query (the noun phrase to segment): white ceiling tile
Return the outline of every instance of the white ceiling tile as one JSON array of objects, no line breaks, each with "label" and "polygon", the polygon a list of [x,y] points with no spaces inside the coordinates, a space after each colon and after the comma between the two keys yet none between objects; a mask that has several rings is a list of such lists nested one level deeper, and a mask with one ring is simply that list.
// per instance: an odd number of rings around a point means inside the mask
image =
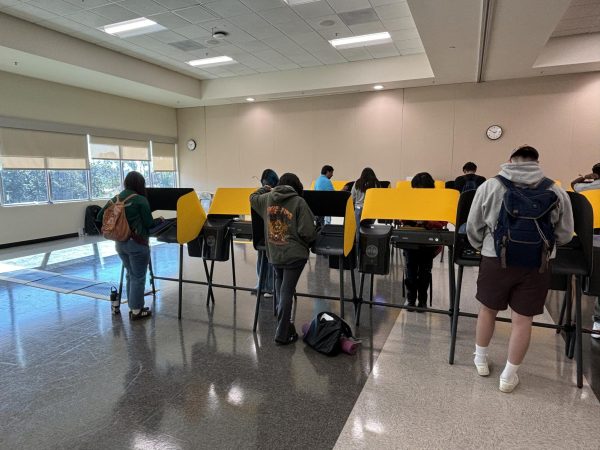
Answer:
[{"label": "white ceiling tile", "polygon": [[114,20],[108,18],[94,13],[90,11],[81,11],[74,14],[67,16],[70,19],[82,24],[95,28],[104,26],[114,22]]},{"label": "white ceiling tile", "polygon": [[311,53],[323,63],[327,65],[332,64],[337,64],[347,62],[347,60],[339,53],[333,48],[329,49]]},{"label": "white ceiling tile", "polygon": [[401,55],[405,55],[418,54],[424,53],[424,49],[422,48],[412,48],[414,49],[409,49],[401,50],[400,53]]},{"label": "white ceiling tile", "polygon": [[261,41],[255,40],[253,41],[252,41],[237,43],[237,46],[251,53],[253,53],[270,49],[270,47]]},{"label": "white ceiling tile", "polygon": [[196,0],[155,0],[159,3],[167,8],[167,9],[172,10],[183,8],[194,5],[198,3]]},{"label": "white ceiling tile", "polygon": [[285,52],[290,51],[300,51],[302,47],[299,47],[297,43],[287,37],[283,36],[284,37],[270,38],[261,40],[270,47],[279,51]]},{"label": "white ceiling tile", "polygon": [[262,11],[282,6],[282,0],[241,0],[242,4],[243,3],[251,9],[256,12]]},{"label": "white ceiling tile", "polygon": [[388,31],[392,31],[408,29],[412,29],[416,28],[416,26],[412,17],[413,16],[405,17],[394,19],[381,19],[384,25]]},{"label": "white ceiling tile", "polygon": [[82,7],[73,5],[62,0],[31,0],[29,3],[34,6],[44,9],[57,15],[62,15],[62,16],[74,13],[83,9]]},{"label": "white ceiling tile", "polygon": [[211,37],[211,33],[205,29],[199,26],[195,25],[190,25],[179,28],[171,30],[177,33],[190,39],[200,38],[205,36],[206,38]]},{"label": "white ceiling tile", "polygon": [[0,0],[0,7],[6,6],[10,6],[18,4],[22,1],[20,0]]},{"label": "white ceiling tile", "polygon": [[328,0],[328,2],[334,10],[338,13],[342,12],[353,11],[368,8],[372,7],[371,6],[368,0]]},{"label": "white ceiling tile", "polygon": [[369,54],[374,58],[381,58],[397,56],[400,54],[396,46],[392,43],[386,43],[388,44],[383,44],[365,47]]},{"label": "white ceiling tile", "polygon": [[253,13],[251,10],[238,0],[219,0],[208,3],[205,3],[204,6],[216,14],[224,18],[232,17],[234,16]]},{"label": "white ceiling tile", "polygon": [[378,21],[377,22],[373,22],[361,24],[353,25],[349,26],[350,30],[356,35],[359,35],[375,33],[386,31],[386,29],[382,22]]},{"label": "white ceiling tile", "polygon": [[298,33],[300,34],[292,33],[288,33],[288,36],[293,40],[304,47],[310,46],[310,45],[326,43],[328,45],[325,39],[321,35],[314,31],[307,33]]},{"label": "white ceiling tile", "polygon": [[406,1],[404,0],[369,0],[371,5],[371,6],[376,7],[382,5],[397,3],[403,3]]},{"label": "white ceiling tile", "polygon": [[223,55],[226,55],[231,57],[238,61],[237,56],[246,54],[246,51],[232,44],[226,44],[217,46],[211,48],[211,50],[219,53]]},{"label": "white ceiling tile", "polygon": [[334,14],[334,10],[329,6],[327,2],[323,1],[317,2],[302,4],[295,6],[294,9],[298,14],[305,18],[311,18],[324,16]]},{"label": "white ceiling tile", "polygon": [[299,34],[312,33],[313,29],[303,20],[294,20],[296,21],[291,21],[283,23],[277,24],[276,26],[280,31],[289,36]]},{"label": "white ceiling tile", "polygon": [[401,51],[407,49],[413,49],[424,48],[420,39],[407,39],[409,40],[395,41],[394,43],[397,48]]},{"label": "white ceiling tile", "polygon": [[163,13],[168,11],[165,7],[151,0],[123,0],[118,4],[142,16],[146,17],[150,15]]},{"label": "white ceiling tile", "polygon": [[33,5],[21,3],[22,4],[17,4],[4,8],[3,12],[28,21],[34,22],[38,22],[56,17],[56,14],[45,10]]},{"label": "white ceiling tile", "polygon": [[173,13],[186,20],[190,22],[195,24],[207,21],[212,20],[218,19],[218,17],[212,12],[202,6],[198,5],[190,7],[176,10],[173,11]]},{"label": "white ceiling tile", "polygon": [[328,40],[353,36],[354,34],[349,28],[345,27],[346,28],[338,28],[319,30],[319,34],[324,38]]},{"label": "white ceiling tile", "polygon": [[180,28],[188,26],[192,23],[170,12],[165,13],[149,16],[148,18],[160,24],[167,28],[172,29]]},{"label": "white ceiling tile", "polygon": [[397,3],[379,6],[375,8],[378,16],[382,19],[390,20],[405,17],[412,17],[407,3],[403,2],[404,3]]},{"label": "white ceiling tile", "polygon": [[[314,29],[318,31],[323,30],[342,27],[346,27],[339,16],[333,14],[331,15],[323,16],[312,18],[306,19],[306,22]],[[323,22],[326,25],[322,25]]]},{"label": "white ceiling tile", "polygon": [[166,43],[176,42],[181,41],[186,39],[185,37],[174,32],[169,30],[160,31],[151,34],[152,38],[160,41]]},{"label": "white ceiling tile", "polygon": [[276,37],[282,34],[282,33],[257,14],[248,14],[229,18],[230,21],[257,39],[262,39],[272,37]]},{"label": "white ceiling tile", "polygon": [[283,23],[291,21],[300,21],[301,19],[294,11],[292,8],[286,6],[284,7],[280,7],[263,11],[258,14],[273,25],[277,25]]},{"label": "white ceiling tile", "polygon": [[65,0],[65,1],[74,5],[80,8],[87,9],[95,8],[101,6],[109,4],[113,2],[112,0]]},{"label": "white ceiling tile", "polygon": [[339,51],[340,54],[349,61],[353,61],[366,60],[372,59],[372,56],[366,50],[364,47],[360,47],[356,48],[352,48],[340,50]]},{"label": "white ceiling tile", "polygon": [[113,20],[116,22],[131,20],[139,17],[139,14],[135,13],[115,4],[103,6],[90,10],[90,11],[108,18]]},{"label": "white ceiling tile", "polygon": [[389,31],[393,41],[398,41],[410,39],[415,39],[420,38],[420,37],[416,28],[412,28],[414,29],[409,29],[393,31]]}]

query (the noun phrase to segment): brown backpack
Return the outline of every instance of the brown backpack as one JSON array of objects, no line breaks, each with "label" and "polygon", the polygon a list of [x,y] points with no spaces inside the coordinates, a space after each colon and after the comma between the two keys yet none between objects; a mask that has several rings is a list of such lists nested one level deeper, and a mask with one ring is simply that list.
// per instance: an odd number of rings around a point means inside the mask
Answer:
[{"label": "brown backpack", "polygon": [[104,212],[101,231],[105,239],[117,241],[127,241],[131,236],[131,230],[125,214],[125,207],[130,205],[125,203],[138,194],[131,194],[123,200],[120,200],[118,194],[116,197],[116,202],[110,200]]}]

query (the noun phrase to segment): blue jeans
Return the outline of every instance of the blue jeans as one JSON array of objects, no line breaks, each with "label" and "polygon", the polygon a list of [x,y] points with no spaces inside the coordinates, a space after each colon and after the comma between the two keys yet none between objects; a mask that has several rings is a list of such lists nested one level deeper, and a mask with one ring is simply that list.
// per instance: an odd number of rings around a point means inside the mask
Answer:
[{"label": "blue jeans", "polygon": [[[259,251],[258,254],[256,266],[257,278],[260,274],[260,268],[261,262],[263,258],[267,260],[267,264],[265,266],[266,274],[264,280],[264,285],[262,288],[262,292],[266,292],[273,293],[273,268],[272,264],[268,263],[268,261],[266,256],[266,252],[262,251]],[[258,280],[255,289],[258,290]]]},{"label": "blue jeans", "polygon": [[144,296],[146,279],[146,275],[150,258],[150,248],[131,239],[124,242],[116,242],[116,250],[124,265],[126,272],[126,288],[128,303],[130,309],[140,309],[144,307]]}]

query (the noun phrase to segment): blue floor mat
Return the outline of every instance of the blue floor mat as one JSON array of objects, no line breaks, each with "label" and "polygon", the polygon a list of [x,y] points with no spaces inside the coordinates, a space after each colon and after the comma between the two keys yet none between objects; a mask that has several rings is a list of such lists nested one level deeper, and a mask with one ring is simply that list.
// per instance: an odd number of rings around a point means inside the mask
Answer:
[{"label": "blue floor mat", "polygon": [[[85,296],[105,300],[110,300],[110,293],[113,286],[118,288],[118,285],[111,283],[107,283],[103,282],[101,283],[92,285],[82,289],[71,292],[72,294]],[[122,303],[125,303],[127,301],[122,299]]]},{"label": "blue floor mat", "polygon": [[44,271],[33,269],[21,269],[15,271],[0,273],[0,280],[10,281],[15,283],[28,284],[28,283],[57,276],[60,274]]},{"label": "blue floor mat", "polygon": [[91,280],[82,278],[59,275],[38,280],[27,284],[30,286],[41,288],[63,293],[70,293],[90,287],[102,283],[99,281]]}]

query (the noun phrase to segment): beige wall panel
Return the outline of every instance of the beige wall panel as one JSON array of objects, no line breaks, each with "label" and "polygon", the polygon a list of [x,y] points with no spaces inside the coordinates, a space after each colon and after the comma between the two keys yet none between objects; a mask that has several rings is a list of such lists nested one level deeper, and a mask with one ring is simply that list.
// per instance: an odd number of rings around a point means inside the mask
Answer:
[{"label": "beige wall panel", "polygon": [[574,96],[574,110],[572,140],[570,156],[568,165],[570,174],[569,181],[575,178],[580,174],[586,174],[590,172],[592,166],[596,163],[600,162],[600,76],[597,74],[589,74],[581,77],[577,80],[578,88]]},{"label": "beige wall panel", "polygon": [[[177,110],[178,134],[178,160],[180,176],[180,187],[192,187],[198,190],[208,190],[207,175],[206,140],[205,125],[205,110],[202,106],[197,108],[187,108]],[[197,148],[193,151],[187,150],[187,141],[190,139],[196,140]]]},{"label": "beige wall panel", "polygon": [[456,86],[433,86],[429,87],[405,89],[404,104],[401,167],[401,178],[414,175],[419,172],[425,171],[430,172],[435,179],[444,179],[451,176],[453,140],[454,128],[454,105]]},{"label": "beige wall panel", "polygon": [[274,157],[274,127],[276,111],[275,104],[269,103],[241,105],[239,109],[239,144],[238,149],[241,168],[241,175],[239,179],[240,186],[246,187],[259,185],[259,179],[264,169],[269,168],[275,170],[278,175],[282,174],[283,166],[275,166]]}]

